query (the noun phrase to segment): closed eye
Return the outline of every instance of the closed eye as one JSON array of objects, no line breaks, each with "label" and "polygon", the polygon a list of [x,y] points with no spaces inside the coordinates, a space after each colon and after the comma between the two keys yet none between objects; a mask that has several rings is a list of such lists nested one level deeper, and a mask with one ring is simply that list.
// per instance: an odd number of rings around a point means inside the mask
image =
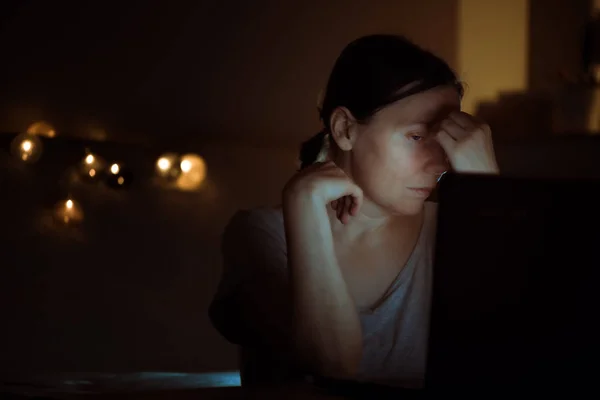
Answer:
[{"label": "closed eye", "polygon": [[416,141],[420,141],[424,139],[425,137],[424,135],[412,134],[410,134],[409,137],[412,140]]}]

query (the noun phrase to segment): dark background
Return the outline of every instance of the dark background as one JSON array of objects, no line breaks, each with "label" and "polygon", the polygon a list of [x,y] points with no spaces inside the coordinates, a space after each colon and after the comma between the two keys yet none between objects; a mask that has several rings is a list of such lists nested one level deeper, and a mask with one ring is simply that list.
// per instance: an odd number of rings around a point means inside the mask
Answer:
[{"label": "dark background", "polygon": [[[454,67],[457,63],[457,0],[326,1],[105,1],[20,1],[0,2],[0,133],[0,182],[3,256],[0,267],[0,371],[220,371],[237,369],[236,352],[208,323],[207,308],[220,276],[219,238],[225,223],[236,209],[278,203],[281,187],[295,170],[298,144],[318,130],[316,99],[340,50],[351,40],[362,35],[382,31],[403,33],[447,59]],[[566,136],[551,130],[549,100],[538,92],[560,86],[559,70],[581,71],[582,34],[591,9],[590,1],[530,1],[528,92],[509,94],[479,109],[493,126],[501,168],[511,175],[600,176],[600,143],[596,136],[582,131]],[[193,192],[172,191],[155,182],[152,170],[157,157],[165,151],[196,152],[205,159],[209,175],[201,188]],[[122,161],[132,168],[134,179],[129,190],[115,191],[103,185],[89,185],[69,179],[71,168],[83,158],[86,147],[107,158]],[[38,164],[24,165],[9,155],[10,139],[39,119],[52,123],[59,137],[44,140],[44,152]],[[56,202],[70,194],[80,202],[85,214],[81,226],[67,229],[50,224],[48,214]]]}]

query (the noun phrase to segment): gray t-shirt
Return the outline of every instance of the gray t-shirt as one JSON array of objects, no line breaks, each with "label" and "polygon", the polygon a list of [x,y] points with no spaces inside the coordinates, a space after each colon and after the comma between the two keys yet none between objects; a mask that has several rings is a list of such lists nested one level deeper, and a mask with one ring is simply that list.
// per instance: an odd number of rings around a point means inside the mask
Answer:
[{"label": "gray t-shirt", "polygon": [[[407,387],[422,387],[426,360],[433,255],[437,207],[435,203],[426,202],[424,223],[417,244],[405,265],[375,309],[360,312],[363,337],[363,356],[360,366],[358,380]],[[261,275],[271,282],[280,278],[281,285],[285,285],[287,277],[286,243],[282,211],[270,208],[260,208],[249,211],[239,211],[228,224],[223,237],[224,266],[223,277],[211,308],[211,317],[216,328],[226,337],[235,342],[233,333],[224,331],[224,325],[216,322],[225,318],[236,318],[236,311],[224,306],[229,298],[243,292],[246,300],[251,302],[253,296],[273,296],[273,292],[267,287],[261,287]],[[281,374],[282,365],[274,365],[272,361],[261,364],[261,368],[274,368]],[[268,300],[278,302],[274,297]]]}]

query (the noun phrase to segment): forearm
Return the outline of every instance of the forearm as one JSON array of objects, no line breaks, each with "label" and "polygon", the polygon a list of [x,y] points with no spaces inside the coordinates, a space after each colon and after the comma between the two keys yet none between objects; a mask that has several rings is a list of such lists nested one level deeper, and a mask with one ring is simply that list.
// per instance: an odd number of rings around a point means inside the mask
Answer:
[{"label": "forearm", "polygon": [[293,311],[292,334],[295,349],[316,372],[336,376],[351,376],[356,373],[362,354],[362,335],[359,317],[337,262],[329,220],[324,206],[312,206],[310,199],[285,201],[284,210]]}]

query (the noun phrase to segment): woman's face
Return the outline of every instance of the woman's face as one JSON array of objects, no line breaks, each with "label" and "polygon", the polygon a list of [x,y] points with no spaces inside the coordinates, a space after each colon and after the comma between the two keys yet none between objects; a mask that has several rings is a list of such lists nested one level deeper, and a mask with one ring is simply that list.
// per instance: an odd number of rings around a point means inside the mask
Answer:
[{"label": "woman's face", "polygon": [[413,215],[421,211],[424,202],[435,187],[438,179],[449,167],[445,154],[435,137],[439,124],[452,111],[460,110],[460,97],[456,89],[450,86],[441,86],[400,100],[386,107],[373,116],[368,124],[357,124],[356,129],[356,136],[345,164],[348,173],[363,190],[365,197],[364,212],[372,215],[393,214]]}]

